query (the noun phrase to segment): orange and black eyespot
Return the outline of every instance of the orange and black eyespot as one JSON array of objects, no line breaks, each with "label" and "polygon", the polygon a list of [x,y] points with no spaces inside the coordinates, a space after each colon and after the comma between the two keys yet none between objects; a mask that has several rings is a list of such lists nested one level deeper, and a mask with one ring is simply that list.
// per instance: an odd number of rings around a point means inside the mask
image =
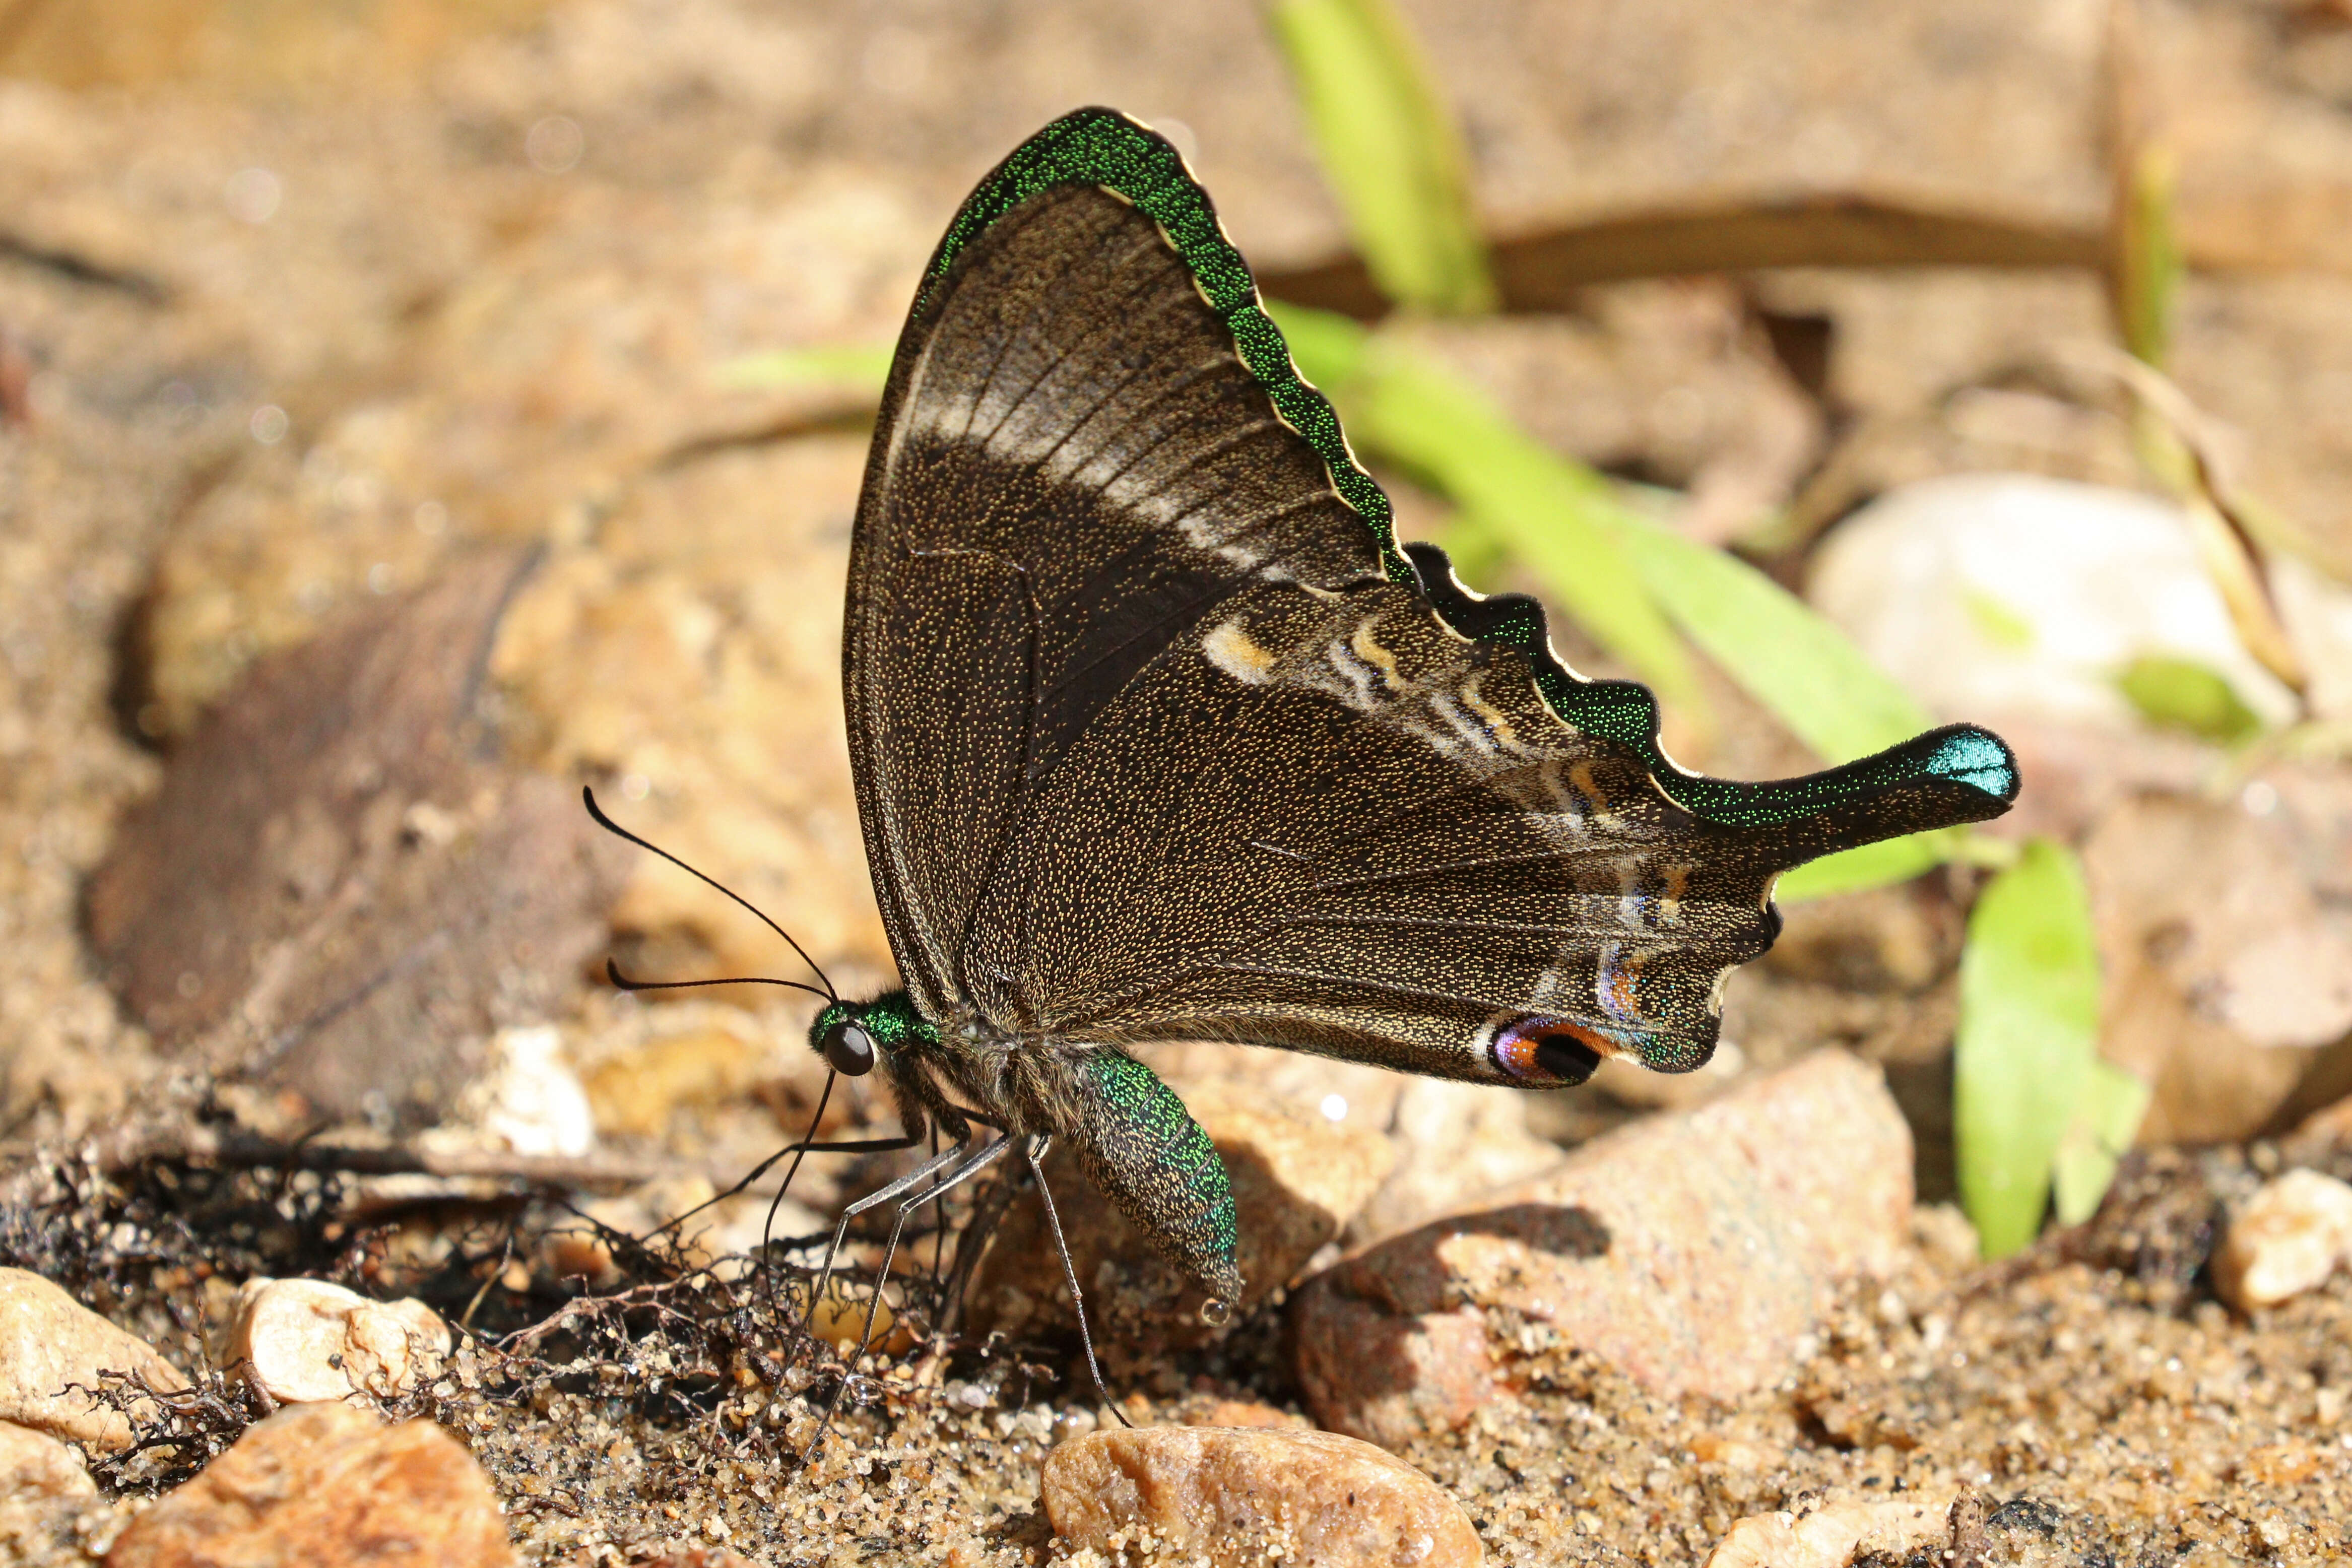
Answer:
[{"label": "orange and black eyespot", "polygon": [[1570,1020],[1541,1016],[1525,1016],[1494,1029],[1488,1049],[1496,1066],[1514,1078],[1543,1087],[1580,1085],[1588,1080],[1604,1058],[1620,1054],[1627,1047],[1601,1031]]}]

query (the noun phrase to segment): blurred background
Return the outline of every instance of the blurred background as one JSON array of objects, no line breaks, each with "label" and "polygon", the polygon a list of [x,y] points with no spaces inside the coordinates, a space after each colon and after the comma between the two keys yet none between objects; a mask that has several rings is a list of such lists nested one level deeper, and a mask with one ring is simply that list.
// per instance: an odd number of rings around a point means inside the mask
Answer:
[{"label": "blurred background", "polygon": [[746,988],[641,1005],[595,978],[606,952],[645,976],[800,973],[762,927],[679,872],[600,839],[576,808],[577,788],[779,918],[855,993],[888,983],[841,742],[837,648],[844,557],[879,371],[934,240],[971,184],[1045,121],[1086,102],[1122,107],[1181,146],[1412,532],[1445,540],[1474,586],[1540,592],[1578,668],[1652,681],[1682,761],[1735,777],[1798,773],[1963,716],[2000,729],[2026,758],[2026,797],[2010,819],[1793,877],[1783,944],[1732,984],[1718,1062],[1685,1080],[1612,1070],[1591,1094],[1530,1099],[1205,1049],[1163,1059],[1180,1083],[1246,1079],[1405,1155],[1354,1233],[1387,1231],[1644,1110],[1684,1104],[1825,1043],[1883,1064],[1916,1135],[1922,1197],[1962,1199],[1990,1254],[2091,1209],[2133,1142],[2237,1142],[2281,1134],[2352,1088],[2352,7],[2332,0],[1431,3],[816,5],[774,0],[0,0],[0,1047],[13,1144],[91,1127],[174,1063],[234,1068],[236,1114],[264,1130],[338,1122],[521,1152],[744,1166],[803,1125],[814,1098],[803,1009]]}]

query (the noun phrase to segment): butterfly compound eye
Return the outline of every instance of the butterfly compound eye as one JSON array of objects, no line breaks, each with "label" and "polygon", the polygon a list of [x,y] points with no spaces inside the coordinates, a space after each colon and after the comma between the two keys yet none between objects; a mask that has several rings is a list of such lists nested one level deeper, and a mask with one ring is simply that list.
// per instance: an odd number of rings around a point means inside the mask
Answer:
[{"label": "butterfly compound eye", "polygon": [[846,1076],[864,1076],[875,1066],[876,1051],[871,1036],[859,1025],[845,1020],[834,1024],[824,1031],[820,1043],[823,1054],[833,1068]]}]

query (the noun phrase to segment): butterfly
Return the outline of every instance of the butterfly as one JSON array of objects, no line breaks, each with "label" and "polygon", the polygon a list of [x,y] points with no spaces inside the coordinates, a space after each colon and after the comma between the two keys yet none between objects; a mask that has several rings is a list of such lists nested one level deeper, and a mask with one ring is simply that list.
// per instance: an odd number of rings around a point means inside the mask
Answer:
[{"label": "butterfly", "polygon": [[1047,125],[983,179],[951,222],[923,278],[887,377],[853,531],[843,653],[847,731],[866,848],[902,987],[867,1001],[828,1001],[810,1041],[838,1073],[883,1076],[911,1145],[935,1130],[950,1146],[854,1206],[917,1205],[1020,1149],[1066,1142],[1092,1184],[1209,1297],[1213,1322],[1243,1297],[1234,1199],[1211,1140],[1131,1048],[1151,1041],[1211,1039],[1301,1050],[1443,1078],[1544,1089],[1584,1082],[1606,1057],[1687,1072],[1714,1050],[1725,975],[1771,945],[1775,878],[1814,856],[2000,814],[2019,788],[2011,751],[1985,730],[1952,725],[1862,761],[1793,780],[1746,784],[1689,773],[1661,752],[1655,700],[1639,684],[1582,679],[1554,657],[1534,600],[1470,593],[1435,547],[1398,543],[1386,498],[1351,455],[1328,401],[1301,379],[1203,191],[1169,142],[1117,111],[1087,108]]}]

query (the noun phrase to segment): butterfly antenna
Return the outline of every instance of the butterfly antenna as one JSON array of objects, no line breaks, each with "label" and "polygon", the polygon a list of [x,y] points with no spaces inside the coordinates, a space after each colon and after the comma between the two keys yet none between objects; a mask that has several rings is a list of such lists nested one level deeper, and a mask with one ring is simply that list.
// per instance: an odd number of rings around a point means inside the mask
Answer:
[{"label": "butterfly antenna", "polygon": [[[789,1152],[793,1155],[793,1162],[771,1203],[763,1221],[761,1251],[763,1261],[771,1244],[776,1217],[811,1145],[814,1142],[839,1074],[830,1067],[804,1137],[798,1144],[772,1155],[743,1181],[746,1186]],[[784,1320],[784,1309],[777,1295],[776,1276],[780,1270],[772,1268],[765,1271],[766,1289],[772,1312],[780,1328]]]},{"label": "butterfly antenna", "polygon": [[659,857],[692,875],[748,910],[771,929],[807,964],[823,986],[821,994],[830,1001],[838,1001],[837,994],[823,970],[794,938],[764,912],[730,889],[682,859],[615,824],[597,805],[591,787],[583,785],[583,805],[598,826],[617,837]]},{"label": "butterfly antenna", "polygon": [[1073,1301],[1089,1378],[1102,1404],[1125,1426],[1133,1425],[1107,1390],[1092,1342],[1083,1297],[1054,1201],[1043,1168],[1043,1156],[1052,1142],[1048,1134],[1031,1139],[1024,1149]]},{"label": "butterfly antenna", "polygon": [[802,983],[773,977],[753,976],[718,977],[681,982],[647,982],[630,979],[619,970],[615,962],[608,958],[606,967],[608,979],[616,988],[634,993],[638,992],[750,984],[772,985],[797,989],[827,1000],[833,999],[828,993]]}]

